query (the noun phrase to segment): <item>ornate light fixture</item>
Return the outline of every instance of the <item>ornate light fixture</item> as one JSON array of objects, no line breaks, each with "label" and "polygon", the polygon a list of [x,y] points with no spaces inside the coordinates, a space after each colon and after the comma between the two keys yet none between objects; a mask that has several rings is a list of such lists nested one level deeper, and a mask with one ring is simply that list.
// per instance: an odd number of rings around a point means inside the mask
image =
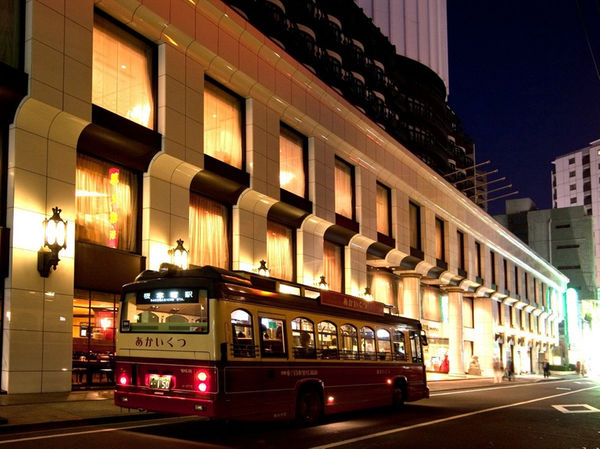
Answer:
[{"label": "ornate light fixture", "polygon": [[264,260],[260,260],[260,264],[258,270],[258,274],[262,276],[268,277],[270,276],[270,272],[266,265],[266,261]]},{"label": "ornate light fixture", "polygon": [[363,298],[368,301],[373,301],[374,299],[371,293],[371,291],[370,287],[365,287],[363,294]]},{"label": "ornate light fixture", "polygon": [[169,250],[169,253],[171,257],[171,263],[177,266],[182,269],[188,269],[188,250],[185,249],[183,245],[184,241],[181,239],[176,240],[177,246]]},{"label": "ornate light fixture", "polygon": [[59,251],[66,248],[66,234],[67,222],[60,217],[61,209],[54,206],[52,216],[43,221],[44,229],[44,246],[38,252],[38,270],[41,276],[48,277],[50,272],[51,267],[56,270],[59,260]]},{"label": "ornate light fixture", "polygon": [[322,290],[328,290],[329,288],[324,275],[322,275],[320,276],[320,280],[317,284],[317,287]]}]

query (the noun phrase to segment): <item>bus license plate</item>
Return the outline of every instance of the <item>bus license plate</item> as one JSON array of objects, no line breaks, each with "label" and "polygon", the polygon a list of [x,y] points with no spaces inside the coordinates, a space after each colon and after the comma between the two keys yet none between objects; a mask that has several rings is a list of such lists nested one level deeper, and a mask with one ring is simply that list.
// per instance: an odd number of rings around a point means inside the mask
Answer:
[{"label": "bus license plate", "polygon": [[168,390],[171,385],[171,375],[163,376],[152,374],[149,377],[149,387],[155,389],[164,390]]}]

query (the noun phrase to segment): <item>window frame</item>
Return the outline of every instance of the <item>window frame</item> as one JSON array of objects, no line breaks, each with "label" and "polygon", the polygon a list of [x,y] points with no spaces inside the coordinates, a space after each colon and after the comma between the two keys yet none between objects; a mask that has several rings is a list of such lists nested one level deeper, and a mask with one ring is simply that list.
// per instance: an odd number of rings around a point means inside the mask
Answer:
[{"label": "window frame", "polygon": [[[273,220],[272,218],[267,218],[267,236],[266,234],[267,241],[267,250],[268,248],[268,242],[269,222],[270,222],[278,226],[282,226],[291,231],[291,250],[292,254],[291,258],[292,266],[292,279],[283,279],[292,282],[296,281],[297,269],[297,242],[296,240],[297,228],[288,225],[277,220]],[[269,267],[271,267],[271,263],[269,261]]]},{"label": "window frame", "polygon": [[[308,157],[308,137],[295,130],[295,129],[283,122],[280,122],[280,137],[283,131],[288,133],[298,138],[302,143],[302,158],[304,178],[304,194],[298,198],[301,198],[307,200],[309,199],[309,180]],[[285,189],[280,186],[280,189],[286,192],[291,195],[298,196],[298,195]],[[281,174],[281,161],[280,159],[279,170]]]},{"label": "window frame", "polygon": [[[232,242],[233,236],[233,227],[232,218],[233,208],[231,204],[217,199],[209,195],[201,194],[194,190],[190,190],[189,194],[190,196],[195,195],[217,203],[225,208],[227,212],[227,225],[228,251],[228,259],[229,261],[227,269],[231,269],[232,265],[233,246]],[[191,252],[191,241],[190,243],[189,249]],[[191,232],[190,234],[190,241],[191,239]]]},{"label": "window frame", "polygon": [[[382,233],[377,230],[378,235],[382,235],[386,237],[393,238],[392,233],[393,235],[392,218],[392,192],[391,188],[382,183],[378,181],[376,183],[376,197],[377,195],[377,189],[380,188],[386,192],[386,203],[387,213],[386,222],[387,220],[388,233]],[[377,222],[379,217],[376,217]]]},{"label": "window frame", "polygon": [[[217,165],[223,164],[225,166],[239,172],[246,173],[247,171],[247,148],[246,131],[245,133],[247,119],[246,118],[246,99],[235,92],[207,75],[204,76],[203,99],[205,94],[206,84],[210,84],[215,88],[222,91],[237,100],[239,105],[240,119],[241,154],[241,167],[239,168],[232,165],[206,153],[205,149],[203,147],[203,154],[204,158],[208,157],[212,160],[217,162]],[[203,124],[203,140],[205,135],[204,122]],[[204,119],[204,109],[202,112]]]},{"label": "window frame", "polygon": [[[335,207],[336,220],[337,222],[337,217],[341,217],[342,219],[349,220],[356,223],[356,185],[355,166],[347,162],[339,156],[335,155],[334,168],[334,175],[335,177],[335,172],[338,163],[343,165],[350,169],[351,196],[351,217],[348,217],[337,212],[337,207]],[[334,189],[337,190],[335,183],[335,178],[334,181]]]},{"label": "window frame", "polygon": [[[158,112],[159,108],[158,93],[158,70],[159,64],[158,60],[159,56],[158,51],[158,45],[133,29],[120,22],[108,14],[96,7],[94,7],[93,13],[94,17],[97,15],[108,21],[112,25],[131,35],[136,39],[146,44],[151,49],[152,61],[150,65],[151,75],[151,86],[153,106],[154,108],[152,126],[150,127],[146,127],[113,111],[111,111],[100,105],[92,104],[102,108],[122,118],[145,128],[151,129],[153,131],[157,132],[158,128]],[[92,45],[92,58],[93,56],[93,43]],[[92,73],[93,71],[93,63],[92,65]]]},{"label": "window frame", "polygon": [[[445,223],[443,219],[436,216],[435,219],[435,237],[436,247],[435,245],[436,252],[435,256],[438,261],[445,262],[446,260],[446,250],[445,227]],[[440,252],[438,254],[438,248]],[[439,243],[439,248],[437,247]]]},{"label": "window frame", "polygon": [[[421,214],[421,206],[409,199],[409,237],[410,239],[409,244],[411,248],[418,251],[422,251],[422,237]],[[412,227],[415,226],[416,246],[413,246],[413,238]],[[415,211],[414,224],[413,221],[413,216],[412,211]]]}]

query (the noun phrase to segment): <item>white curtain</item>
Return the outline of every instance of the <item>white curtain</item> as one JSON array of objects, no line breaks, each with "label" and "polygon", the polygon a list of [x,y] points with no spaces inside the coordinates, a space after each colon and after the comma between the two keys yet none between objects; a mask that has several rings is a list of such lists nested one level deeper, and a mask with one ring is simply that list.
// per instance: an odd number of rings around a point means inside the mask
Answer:
[{"label": "white curtain", "polygon": [[152,87],[152,50],[150,46],[103,18],[96,15],[94,20],[93,43],[92,103],[118,114],[146,127],[153,128],[155,111]]},{"label": "white curtain", "polygon": [[373,272],[372,276],[371,285],[371,293],[373,297],[376,301],[382,302],[388,305],[395,305],[395,290],[393,284],[394,280],[392,279],[390,274],[383,273],[377,272]]},{"label": "white curtain", "polygon": [[335,165],[335,212],[349,219],[353,219],[352,207],[353,189],[352,182],[351,167],[345,163],[337,159],[336,158]]},{"label": "white curtain", "polygon": [[289,281],[293,281],[294,267],[294,261],[292,229],[280,224],[268,220],[267,227],[267,261],[271,276]]},{"label": "white curtain", "polygon": [[381,185],[377,184],[376,191],[376,206],[377,228],[377,232],[385,235],[390,236],[390,221],[389,219],[390,215],[389,206],[390,202],[389,193],[390,193],[388,189]]},{"label": "white curtain", "polygon": [[301,138],[282,128],[280,135],[280,186],[281,188],[301,197],[305,197],[305,175],[303,142]]},{"label": "white curtain", "polygon": [[77,154],[76,183],[76,203],[77,208],[76,225],[77,239],[115,248],[131,251],[136,251],[138,205],[138,195],[137,176],[134,172],[82,154]]},{"label": "white curtain", "polygon": [[342,292],[342,272],[343,266],[342,251],[342,247],[326,240],[324,240],[323,263],[323,273],[328,284],[328,288],[335,291]]},{"label": "white curtain", "polygon": [[211,265],[226,269],[230,269],[229,254],[229,238],[228,234],[229,212],[227,206],[202,196],[194,194],[190,194],[189,219],[190,251],[189,249],[190,263],[201,266],[206,265]]},{"label": "white curtain", "polygon": [[204,153],[239,169],[243,169],[242,164],[242,116],[240,100],[209,82],[205,82],[204,97]]}]

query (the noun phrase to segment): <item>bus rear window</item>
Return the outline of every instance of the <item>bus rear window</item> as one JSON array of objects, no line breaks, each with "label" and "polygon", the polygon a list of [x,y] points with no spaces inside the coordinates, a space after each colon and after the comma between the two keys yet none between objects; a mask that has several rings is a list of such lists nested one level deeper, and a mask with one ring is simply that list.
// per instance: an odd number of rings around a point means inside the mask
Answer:
[{"label": "bus rear window", "polygon": [[208,333],[208,313],[207,290],[179,288],[172,289],[159,289],[144,291],[130,292],[125,295],[121,311],[121,332],[204,333]]}]

